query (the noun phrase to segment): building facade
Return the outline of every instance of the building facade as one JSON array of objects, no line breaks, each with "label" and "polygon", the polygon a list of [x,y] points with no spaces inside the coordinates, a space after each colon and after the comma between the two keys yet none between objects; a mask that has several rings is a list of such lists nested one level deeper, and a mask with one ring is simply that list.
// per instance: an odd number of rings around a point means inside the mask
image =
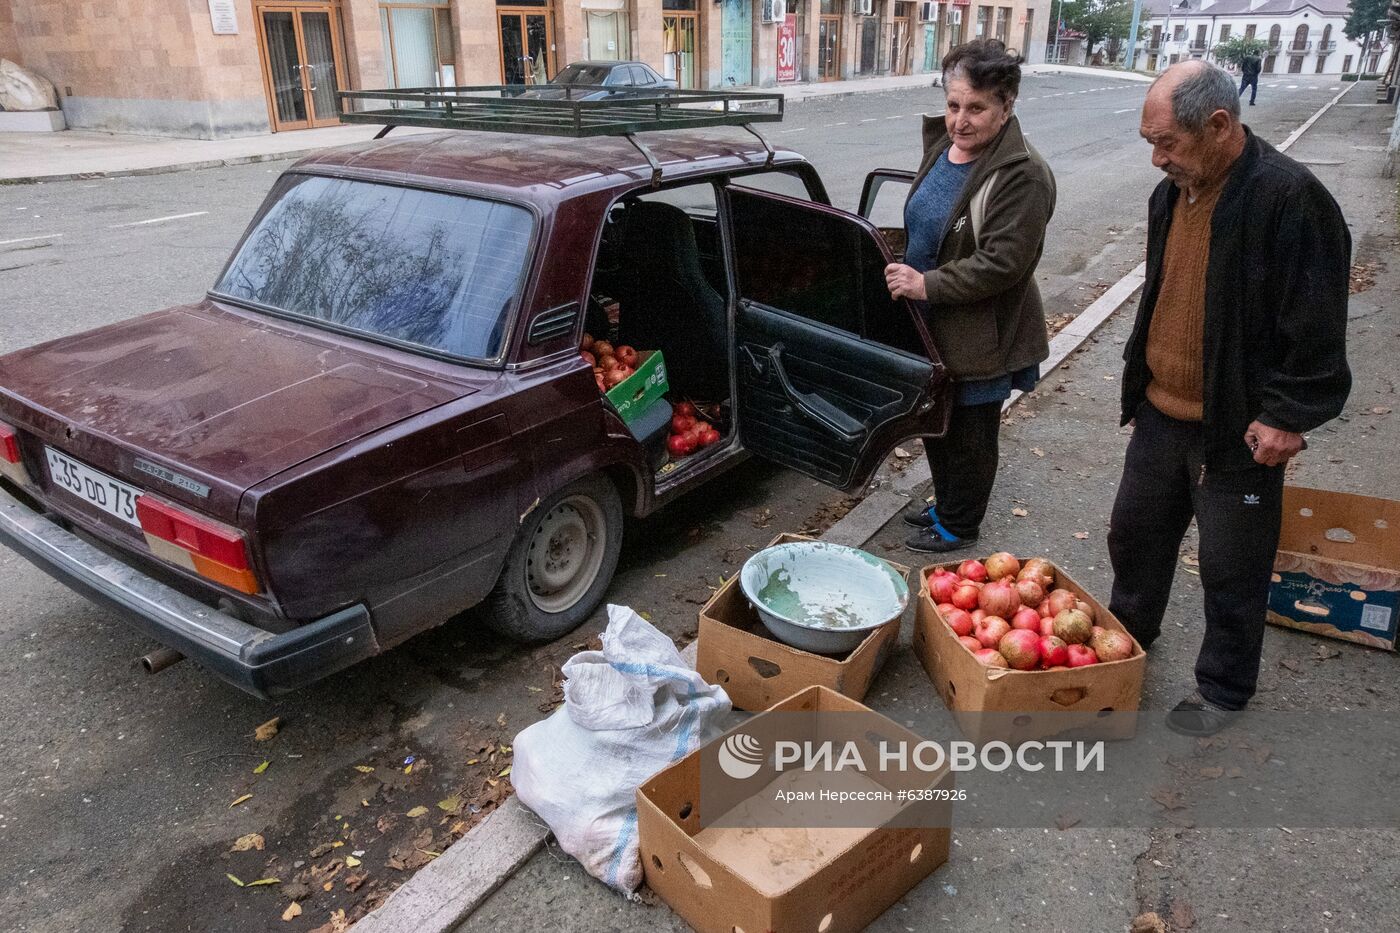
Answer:
[{"label": "building facade", "polygon": [[686,88],[780,87],[785,84],[936,71],[948,48],[975,37],[995,37],[1041,61],[1050,0],[915,2],[911,0],[84,0],[0,0],[0,55],[44,75],[57,86],[68,126],[122,132],[213,138],[295,130],[336,123],[337,90],[542,83],[571,61],[641,59]]},{"label": "building facade", "polygon": [[1139,37],[1136,68],[1159,72],[1175,62],[1192,58],[1213,59],[1213,48],[1233,36],[1245,35],[1265,41],[1269,46],[1262,60],[1263,74],[1340,74],[1360,71],[1373,72],[1388,58],[1389,50],[1384,43],[1367,48],[1345,37],[1344,26],[1349,13],[1349,0],[1145,0],[1143,29]]}]

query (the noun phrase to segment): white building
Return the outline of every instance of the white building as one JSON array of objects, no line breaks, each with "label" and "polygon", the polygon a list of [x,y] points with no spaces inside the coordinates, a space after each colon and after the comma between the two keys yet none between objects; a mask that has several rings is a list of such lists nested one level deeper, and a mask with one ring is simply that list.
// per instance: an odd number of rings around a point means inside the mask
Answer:
[{"label": "white building", "polygon": [[1349,13],[1349,0],[1143,0],[1143,22],[1135,68],[1158,72],[1173,63],[1191,58],[1213,59],[1212,49],[1226,39],[1243,34],[1264,40],[1270,45],[1263,58],[1263,74],[1339,74],[1358,71],[1375,72],[1389,57],[1385,43],[1367,49],[1345,37],[1344,25]]}]

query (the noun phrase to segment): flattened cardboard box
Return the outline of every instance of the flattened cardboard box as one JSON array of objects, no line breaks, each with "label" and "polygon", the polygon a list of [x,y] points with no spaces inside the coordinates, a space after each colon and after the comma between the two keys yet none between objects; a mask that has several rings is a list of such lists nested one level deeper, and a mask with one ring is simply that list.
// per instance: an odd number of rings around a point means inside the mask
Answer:
[{"label": "flattened cardboard box", "polygon": [[[703,758],[735,731],[762,731],[755,723],[767,716],[797,712],[856,712],[875,717],[879,716],[863,705],[823,687],[811,687],[784,700],[648,779],[637,792],[639,845],[646,883],[699,933],[817,933],[851,933],[862,930],[950,857],[950,803],[925,809],[934,818],[907,820],[908,807],[879,827],[841,829],[840,843],[825,850],[820,840],[801,845],[801,829],[745,829],[747,844],[717,846],[702,835],[713,820],[701,812],[700,778]],[[902,773],[903,783],[883,785],[891,791],[924,786],[953,791],[953,773],[946,768],[935,774]],[[882,716],[877,727],[885,740],[915,742],[921,738]],[[772,781],[750,794],[749,801],[772,796]],[[901,775],[882,775],[884,781],[899,781]],[[785,858],[769,857],[781,848]]]},{"label": "flattened cardboard box", "polygon": [[[1095,737],[1111,739],[1130,738],[1135,734],[1135,716],[1108,717],[1104,727],[1094,721],[1104,712],[1131,712],[1139,710],[1146,655],[1134,638],[1135,653],[1131,658],[1061,671],[1020,671],[984,667],[960,642],[940,614],[929,593],[928,576],[938,565],[956,572],[957,562],[923,567],[918,573],[918,592],[913,647],[931,681],[969,739],[977,741],[992,737],[1014,742],[1042,738],[1078,727],[1094,730]],[[1057,586],[1071,591],[1093,608],[1095,624],[1129,634],[1120,621],[1058,565],[1053,564]],[[1009,717],[982,717],[982,713],[1017,714]],[[1036,719],[1035,712],[1056,714]]]},{"label": "flattened cardboard box", "polygon": [[1352,494],[1289,486],[1284,489],[1282,530],[1272,578],[1267,619],[1273,624],[1388,650],[1396,650],[1400,623],[1400,502]]},{"label": "flattened cardboard box", "polygon": [[[768,709],[772,704],[809,686],[820,685],[856,700],[863,699],[898,639],[899,621],[872,630],[869,636],[844,658],[816,654],[786,645],[772,637],[743,593],[738,572],[719,589],[699,613],[696,671],[708,682],[723,686],[735,708],[756,712]],[[780,534],[767,545],[816,539],[800,535]],[[888,565],[907,577],[909,568],[886,561]]]}]

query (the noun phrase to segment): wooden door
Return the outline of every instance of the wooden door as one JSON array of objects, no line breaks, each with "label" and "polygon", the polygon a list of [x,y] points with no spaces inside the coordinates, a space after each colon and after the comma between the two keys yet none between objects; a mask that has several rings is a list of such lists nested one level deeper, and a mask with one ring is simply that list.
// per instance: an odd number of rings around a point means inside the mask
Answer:
[{"label": "wooden door", "polygon": [[271,125],[275,132],[338,124],[338,90],[344,86],[344,68],[337,6],[324,4],[258,4],[254,9]]},{"label": "wooden door", "polygon": [[518,9],[502,8],[498,11],[499,34],[501,55],[501,75],[503,84],[530,85],[546,83],[558,70],[552,53],[553,41],[551,9],[547,7]]}]

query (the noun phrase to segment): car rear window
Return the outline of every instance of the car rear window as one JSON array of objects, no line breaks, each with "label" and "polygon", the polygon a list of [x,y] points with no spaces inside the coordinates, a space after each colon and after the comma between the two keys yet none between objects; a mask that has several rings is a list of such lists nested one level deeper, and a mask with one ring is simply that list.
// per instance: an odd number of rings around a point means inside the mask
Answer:
[{"label": "car rear window", "polygon": [[567,66],[550,83],[559,84],[578,84],[595,85],[602,84],[607,78],[611,69],[607,66],[588,66],[577,64]]},{"label": "car rear window", "polygon": [[532,215],[522,208],[488,200],[357,181],[289,175],[236,254],[214,292],[287,314],[464,358],[487,360],[499,357],[520,290],[533,227]]}]

